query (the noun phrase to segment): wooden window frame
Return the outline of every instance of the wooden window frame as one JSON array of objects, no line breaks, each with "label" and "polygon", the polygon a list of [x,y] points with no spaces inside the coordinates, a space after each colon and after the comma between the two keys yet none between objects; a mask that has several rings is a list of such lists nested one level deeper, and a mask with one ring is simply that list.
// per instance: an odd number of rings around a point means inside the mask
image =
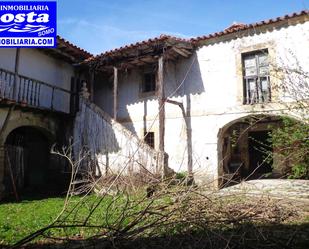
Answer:
[{"label": "wooden window frame", "polygon": [[[267,54],[268,59],[269,57],[268,49],[264,49],[262,50],[258,50],[245,53],[242,54],[243,81],[244,89],[244,99],[243,104],[249,104],[266,103],[271,101],[271,91],[270,82],[269,67],[269,63],[265,64],[264,66],[268,69],[266,74],[260,74],[260,67],[261,65],[259,61],[259,56],[262,54]],[[247,76],[246,74],[245,59],[249,56],[254,56],[256,74]],[[263,92],[263,88],[262,84],[264,80],[266,80],[267,88],[266,92],[265,89]],[[251,89],[250,90],[250,85],[251,87],[253,82],[255,88]]]},{"label": "wooden window frame", "polygon": [[[143,97],[151,96],[155,95],[155,94],[157,90],[157,77],[156,72],[150,71],[145,71],[147,72],[143,72],[142,77],[142,81],[140,85],[140,96]],[[148,76],[146,75],[150,75],[151,81],[152,82],[147,81],[146,77]],[[146,85],[149,84],[149,86]]]}]

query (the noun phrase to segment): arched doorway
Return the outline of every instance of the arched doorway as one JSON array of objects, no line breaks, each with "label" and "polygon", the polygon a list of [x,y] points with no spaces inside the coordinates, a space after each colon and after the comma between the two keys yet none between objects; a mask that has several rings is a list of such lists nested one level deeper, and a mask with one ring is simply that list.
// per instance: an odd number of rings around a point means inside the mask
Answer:
[{"label": "arched doorway", "polygon": [[19,193],[26,193],[45,194],[50,192],[56,185],[55,181],[56,177],[51,163],[50,148],[53,142],[52,137],[48,132],[42,129],[28,126],[25,126],[14,129],[7,137],[5,143],[5,160],[4,183],[7,193],[12,193],[15,187]]},{"label": "arched doorway", "polygon": [[282,125],[282,118],[279,116],[255,115],[251,115],[231,122],[222,128],[218,136],[218,151],[219,167],[220,185],[225,186],[237,183],[243,180],[248,180],[266,178],[276,178],[281,177],[280,172],[273,169],[274,159],[272,154],[275,149],[270,139],[272,132],[272,130]]}]

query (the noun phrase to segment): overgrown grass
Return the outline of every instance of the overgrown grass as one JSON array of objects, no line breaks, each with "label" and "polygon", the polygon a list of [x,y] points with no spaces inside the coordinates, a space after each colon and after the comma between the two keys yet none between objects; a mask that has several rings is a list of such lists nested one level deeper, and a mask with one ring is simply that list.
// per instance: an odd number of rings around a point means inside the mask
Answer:
[{"label": "overgrown grass", "polygon": [[37,200],[25,200],[19,203],[6,203],[0,205],[0,244],[12,244],[16,242],[25,236],[47,225],[53,221],[61,210],[63,206],[64,200],[63,198],[47,198],[49,199]]},{"label": "overgrown grass", "polygon": [[[54,228],[44,233],[45,238],[39,237],[36,240],[44,240],[49,237],[66,238],[86,238],[100,232],[101,229],[115,223],[123,211],[123,206],[128,202],[128,198],[135,200],[142,197],[138,194],[132,196],[120,195],[115,197],[109,196],[102,198],[93,195],[81,197],[71,197],[67,207],[58,220],[57,225],[60,223],[64,225],[71,224],[77,225],[76,227],[60,228]],[[4,203],[0,205],[0,245],[12,245],[28,235],[51,224],[61,212],[64,205],[65,198],[49,198],[38,200],[26,200],[19,202]],[[129,212],[139,213],[147,203],[144,202],[127,208]],[[93,209],[94,211],[90,216],[87,223],[97,227],[78,227],[83,224],[86,218]],[[125,226],[131,221],[130,215],[126,214],[120,225]],[[93,207],[100,202],[97,208]]]},{"label": "overgrown grass", "polygon": [[[64,205],[64,198],[46,198],[48,199],[36,200],[25,200],[18,203],[15,202],[2,204],[0,206],[0,245],[3,244],[11,245],[28,235],[51,224],[60,213]],[[75,223],[82,222],[91,208],[91,203],[96,203],[96,196],[88,196],[83,200],[79,197],[74,197],[70,199],[70,204],[68,210],[62,215],[69,215],[67,220],[68,221],[74,220]],[[64,229],[54,229],[47,235],[51,236],[64,237],[68,236],[72,237],[77,236],[86,236],[95,232],[83,229],[75,228],[68,228]],[[91,224],[96,223],[101,225],[107,220],[103,217],[104,211],[110,201],[109,197],[107,196],[91,217]],[[75,204],[78,204],[78,212],[73,212],[69,214],[70,208],[75,206]],[[116,214],[116,210],[114,208],[114,212],[110,214],[109,220]],[[125,200],[120,197],[120,202]]]},{"label": "overgrown grass", "polygon": [[[306,235],[308,228],[308,213],[301,208],[294,207],[292,202],[273,200],[265,197],[251,198],[241,195],[218,195],[214,193],[205,195],[203,191],[194,190],[188,191],[185,186],[173,189],[165,189],[159,190],[150,198],[145,198],[145,192],[128,195],[122,194],[111,196],[98,197],[94,195],[70,198],[69,204],[56,223],[57,227],[44,231],[44,236],[39,236],[30,243],[42,242],[50,243],[53,249],[55,241],[59,243],[66,242],[68,238],[78,241],[93,242],[100,243],[101,239],[117,238],[121,249],[128,242],[131,246],[137,241],[144,243],[154,243],[161,246],[166,238],[170,241],[188,243],[190,249],[192,240],[207,242],[211,248],[227,248],[226,245],[230,243],[241,248],[261,248],[284,248],[283,244],[289,246],[301,246],[292,248],[307,248],[302,246],[307,243]],[[12,245],[28,235],[51,224],[60,213],[64,204],[64,198],[47,198],[49,199],[23,201],[19,203],[10,203],[0,204],[0,245]],[[193,248],[201,248],[198,243]],[[151,227],[147,225],[154,223]]]}]

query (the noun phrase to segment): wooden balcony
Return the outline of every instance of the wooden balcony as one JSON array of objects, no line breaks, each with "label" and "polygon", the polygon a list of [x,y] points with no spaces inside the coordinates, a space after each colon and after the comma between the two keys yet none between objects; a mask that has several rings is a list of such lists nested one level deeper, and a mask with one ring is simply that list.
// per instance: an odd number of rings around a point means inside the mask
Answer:
[{"label": "wooden balcony", "polygon": [[72,104],[73,96],[72,92],[66,89],[24,76],[14,74],[14,73],[0,68],[0,104],[15,104],[24,107],[33,108],[52,111],[64,113],[68,114],[72,113]]}]

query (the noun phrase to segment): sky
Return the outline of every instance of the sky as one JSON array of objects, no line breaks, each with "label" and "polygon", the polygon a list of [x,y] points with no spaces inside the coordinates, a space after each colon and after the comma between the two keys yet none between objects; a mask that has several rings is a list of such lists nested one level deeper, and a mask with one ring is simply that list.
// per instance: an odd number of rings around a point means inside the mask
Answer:
[{"label": "sky", "polygon": [[309,0],[194,0],[57,0],[57,34],[74,44],[94,54],[98,54],[124,45],[166,34],[187,38],[203,35],[223,30],[229,26],[234,22],[251,23],[272,18],[299,11],[309,8]]}]

